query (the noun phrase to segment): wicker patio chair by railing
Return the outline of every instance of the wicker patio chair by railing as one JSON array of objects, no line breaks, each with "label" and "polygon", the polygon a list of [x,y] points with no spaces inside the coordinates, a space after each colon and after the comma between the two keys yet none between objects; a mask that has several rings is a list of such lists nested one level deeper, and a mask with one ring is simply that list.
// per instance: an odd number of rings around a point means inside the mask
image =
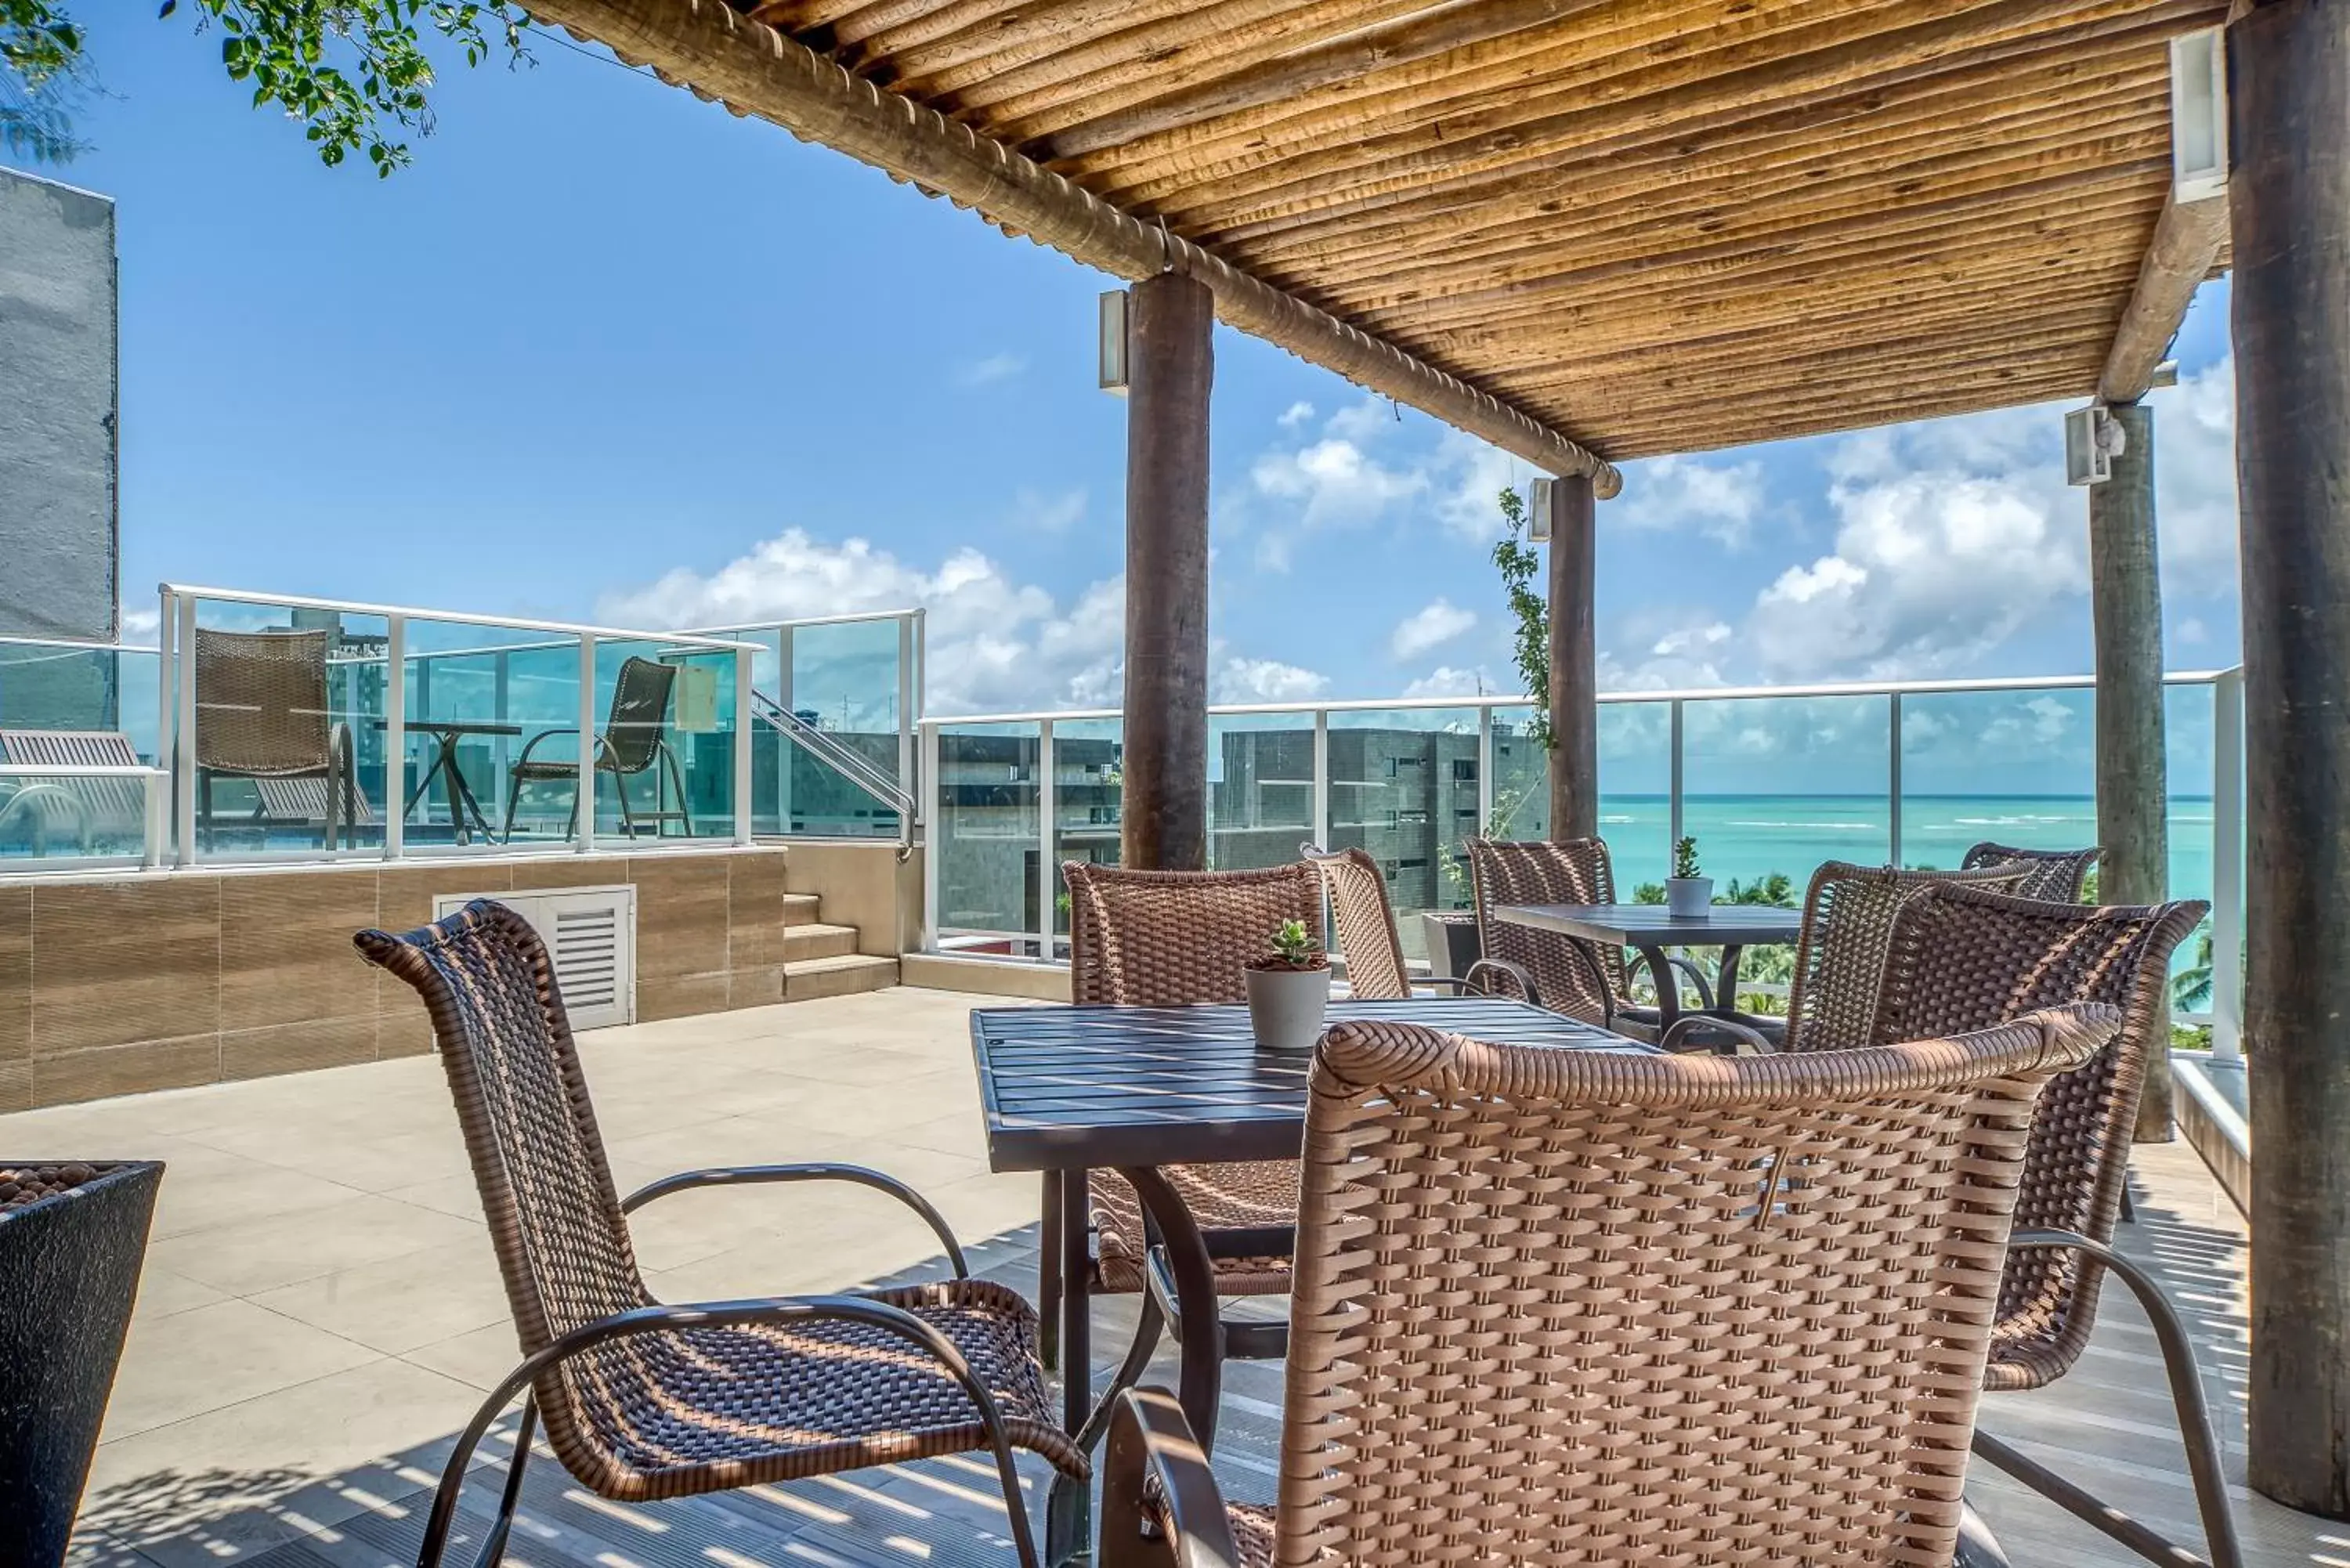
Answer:
[{"label": "wicker patio chair by railing", "polygon": [[1332,920],[1345,961],[1347,983],[1353,997],[1367,999],[1399,999],[1411,996],[1415,986],[1464,992],[1492,991],[1520,997],[1533,992],[1532,980],[1523,971],[1495,960],[1479,960],[1463,977],[1411,974],[1382,872],[1376,858],[1359,847],[1326,852],[1310,842],[1301,845],[1301,857],[1321,877],[1328,897]]},{"label": "wicker patio chair by railing", "polygon": [[[2067,1373],[2087,1346],[2107,1269],[2122,1279],[2156,1324],[2213,1562],[2230,1568],[2239,1559],[2219,1456],[2189,1341],[2150,1277],[2108,1250],[2125,1199],[2130,1143],[2149,1063],[2161,1049],[2171,957],[2210,908],[2194,900],[2136,909],[2027,899],[1943,884],[1910,898],[1895,919],[1870,1044],[1989,1026],[2053,1004],[2103,1003],[2120,1009],[2121,1027],[2087,1063],[2053,1080],[2035,1111],[2017,1208],[2017,1236],[2002,1280],[1985,1386],[1994,1391],[2042,1388]],[[2001,1440],[1979,1434],[1976,1452],[2136,1551],[2166,1564],[2196,1560]]]},{"label": "wicker patio chair by railing", "polygon": [[[1657,1009],[1636,1005],[1628,1000],[1628,971],[1623,950],[1496,919],[1492,910],[1509,905],[1606,905],[1617,902],[1609,849],[1602,838],[1561,841],[1507,841],[1471,836],[1467,841],[1482,956],[1513,966],[1531,977],[1532,992],[1524,998],[1539,1005],[1645,1041],[1657,1039],[1660,1015]],[[1671,965],[1692,981],[1705,1008],[1714,1002],[1701,971],[1683,959]],[[1674,976],[1654,976],[1658,986],[1679,983]]]},{"label": "wicker patio chair by railing", "polygon": [[[650,823],[657,837],[664,822],[677,822],[685,836],[692,836],[691,812],[680,765],[664,735],[678,668],[658,660],[631,656],[619,669],[606,726],[595,738],[595,773],[613,777],[625,836],[634,840],[639,820]],[[572,790],[567,838],[577,832],[580,815],[577,760],[543,758],[534,755],[546,741],[577,734],[569,729],[552,729],[532,736],[510,773],[503,837],[511,842],[523,788],[531,784],[568,784]],[[653,809],[642,812],[630,798],[627,781],[655,770]]]},{"label": "wicker patio chair by railing", "polygon": [[[52,835],[66,836],[85,855],[104,844],[143,847],[146,835],[146,784],[130,777],[36,777],[26,782],[0,781],[0,844],[22,836],[31,838],[36,851],[45,851]],[[130,739],[118,732],[0,729],[0,763],[31,767],[48,766],[139,767],[140,763]]]},{"label": "wicker patio chair by railing", "polygon": [[2013,892],[2022,898],[2076,904],[2082,900],[2087,877],[2102,857],[2101,847],[2064,850],[2042,850],[2013,847],[1985,840],[1970,846],[1961,862],[1964,870],[2022,866],[2028,874]]},{"label": "wicker patio chair by railing", "polygon": [[1119,1400],[1105,1469],[1103,1568],[1438,1563],[1950,1564],[1962,1535],[1964,1468],[2034,1092],[2050,1074],[2086,1060],[2113,1033],[2111,1009],[2053,1011],[1978,1033],[1860,1052],[1758,1060],[1506,1047],[1396,1023],[1341,1023],[1326,1035],[1312,1070],[1276,1508],[1225,1507],[1176,1400],[1153,1388]]},{"label": "wicker patio chair by railing", "polygon": [[[1320,880],[1305,864],[1228,872],[1147,871],[1068,861],[1063,872],[1069,893],[1073,1003],[1156,1007],[1244,1002],[1246,965],[1267,953],[1272,934],[1287,919],[1302,920],[1320,949]],[[1279,1295],[1289,1289],[1288,1238],[1295,1220],[1297,1168],[1294,1160],[1168,1166],[1162,1172],[1183,1198],[1208,1241],[1220,1295]],[[1063,1212],[1052,1182],[1047,1182],[1040,1305],[1049,1324],[1064,1289],[1111,1293],[1145,1293],[1142,1327],[1114,1389],[1139,1376],[1165,1322],[1178,1319],[1171,1279],[1150,1255],[1139,1194],[1117,1173],[1097,1170],[1087,1178],[1093,1242],[1090,1277],[1075,1282],[1059,1277],[1061,1226],[1087,1220]],[[1279,1356],[1285,1346],[1285,1325],[1275,1322],[1227,1322],[1219,1338],[1224,1355],[1243,1358]],[[1064,1376],[1084,1376],[1080,1368],[1065,1366]]]},{"label": "wicker patio chair by railing", "polygon": [[229,778],[253,782],[256,809],[239,823],[265,828],[284,822],[321,823],[325,847],[337,848],[347,831],[373,818],[358,784],[351,731],[334,716],[328,678],[329,633],[324,630],[241,632],[198,628],[193,636],[195,722],[193,737],[199,823],[208,835],[218,826],[214,784]]},{"label": "wicker patio chair by railing", "polygon": [[[536,1418],[567,1470],[598,1496],[623,1501],[660,1500],[963,1451],[993,1454],[1023,1564],[1038,1565],[1012,1451],[1027,1448],[1074,1479],[1087,1475],[1085,1457],[1050,1418],[1033,1310],[1010,1288],[969,1278],[961,1249],[936,1210],[892,1178],[851,1166],[799,1165],[701,1169],[655,1181],[625,1199],[618,1197],[547,953],[518,914],[478,899],[452,917],[401,937],[365,930],[355,939],[363,955],[415,988],[429,1007],[524,1357],[458,1438],[428,1520],[419,1568],[435,1568],[443,1553],[471,1457],[490,1425],[518,1396],[525,1403],[501,1505],[478,1561],[496,1563],[514,1513]],[[655,1302],[633,1259],[627,1213],[655,1199],[702,1187],[818,1179],[858,1182],[898,1198],[934,1230],[957,1275],[946,1282],[855,1293],[676,1305]]]}]

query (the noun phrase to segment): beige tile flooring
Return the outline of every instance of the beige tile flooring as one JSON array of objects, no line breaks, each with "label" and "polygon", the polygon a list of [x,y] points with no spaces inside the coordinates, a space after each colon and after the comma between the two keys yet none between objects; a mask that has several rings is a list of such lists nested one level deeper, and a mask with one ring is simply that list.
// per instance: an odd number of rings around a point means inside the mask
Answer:
[{"label": "beige tile flooring", "polygon": [[[427,1056],[0,1116],[0,1156],[164,1158],[169,1163],[144,1283],[91,1485],[78,1568],[341,1563],[386,1568],[411,1548],[371,1535],[369,1520],[412,1521],[449,1438],[513,1363],[515,1345],[437,1060]],[[967,1243],[996,1237],[994,1271],[1026,1285],[1037,1182],[986,1172],[966,1030],[972,996],[901,989],[599,1032],[581,1050],[621,1189],[679,1168],[712,1163],[842,1158],[889,1169],[928,1192]],[[680,1195],[640,1213],[634,1230],[653,1291],[670,1301],[836,1288],[921,1265],[937,1249],[920,1223],[863,1189],[818,1186]],[[2241,1489],[2243,1225],[2190,1150],[2178,1143],[2137,1152],[2141,1223],[2123,1228],[2124,1249],[2158,1267],[2196,1331],[2225,1430],[2249,1556],[2264,1566],[2350,1561],[2350,1531],[2280,1510]],[[2112,1291],[2090,1355],[2057,1388],[1986,1401],[1984,1424],[2116,1502],[2194,1543],[2193,1511],[2149,1329]],[[510,1560],[624,1567],[682,1549],[693,1530],[740,1523],[742,1513],[609,1510],[546,1467],[532,1494],[586,1533],[567,1542],[557,1529]],[[822,1500],[889,1516],[867,1536],[833,1523],[830,1561],[911,1563],[899,1524],[945,1474],[910,1469],[764,1500],[787,1524],[822,1518]],[[2054,1509],[1990,1475],[1970,1487],[2017,1562],[2118,1565],[2131,1561]],[[1218,1468],[1243,1496],[1269,1485],[1280,1398],[1277,1365],[1232,1367]],[[929,1563],[1012,1561],[950,1511],[933,1514]],[[756,1560],[818,1561],[802,1542]],[[745,1559],[694,1551],[696,1564]]]}]

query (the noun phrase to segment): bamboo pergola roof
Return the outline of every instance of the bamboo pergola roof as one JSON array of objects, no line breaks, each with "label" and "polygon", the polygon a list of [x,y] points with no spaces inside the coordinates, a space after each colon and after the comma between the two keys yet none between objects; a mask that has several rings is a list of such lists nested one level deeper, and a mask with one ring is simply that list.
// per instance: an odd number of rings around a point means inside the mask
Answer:
[{"label": "bamboo pergola roof", "polygon": [[743,112],[765,115],[1123,276],[1207,268],[1222,317],[1563,472],[1592,472],[1611,491],[1610,460],[1712,448],[2113,389],[2150,370],[2195,285],[2221,263],[2218,202],[2175,233],[2170,191],[2168,39],[2225,20],[2229,0],[732,0],[741,17],[712,0],[534,0],[532,8]]}]

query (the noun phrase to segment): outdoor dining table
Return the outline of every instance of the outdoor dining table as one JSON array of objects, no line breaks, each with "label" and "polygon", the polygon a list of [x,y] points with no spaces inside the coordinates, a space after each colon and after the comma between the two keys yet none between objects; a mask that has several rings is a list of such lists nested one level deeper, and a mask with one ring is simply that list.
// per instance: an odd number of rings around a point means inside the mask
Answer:
[{"label": "outdoor dining table", "polygon": [[[1203,1447],[1212,1442],[1221,1384],[1220,1312],[1208,1242],[1160,1168],[1170,1165],[1295,1158],[1301,1155],[1310,1056],[1258,1047],[1243,1004],[1155,1008],[1090,1005],[973,1009],[970,1022],[992,1169],[1045,1173],[1063,1223],[1059,1336],[1066,1420],[1071,1432],[1085,1431],[1092,1416],[1088,1295],[1088,1170],[1116,1169],[1133,1184],[1166,1251],[1180,1321],[1180,1402]],[[1507,998],[1418,998],[1380,1001],[1333,1000],[1328,1021],[1384,1020],[1419,1023],[1499,1044],[1643,1052],[1652,1048],[1588,1023]],[[1276,1236],[1243,1238],[1245,1247],[1288,1252],[1295,1239],[1285,1228]]]},{"label": "outdoor dining table", "polygon": [[1722,951],[1714,989],[1716,1005],[1703,1011],[1709,1015],[1743,1023],[1747,1017],[1736,1009],[1738,971],[1745,946],[1796,945],[1801,934],[1803,911],[1772,906],[1717,905],[1696,916],[1675,916],[1665,905],[1519,905],[1496,907],[1492,917],[1499,921],[1559,933],[1605,946],[1631,947],[1642,954],[1657,984],[1660,1033],[1682,1017],[1678,985],[1670,982],[1665,950],[1674,947],[1718,947]]},{"label": "outdoor dining table", "polygon": [[[477,825],[485,840],[495,836],[459,763],[458,744],[466,737],[518,737],[525,732],[520,724],[485,721],[411,718],[404,721],[405,731],[432,734],[437,742],[435,759],[403,805],[403,818],[410,815],[427,794],[436,774],[442,779],[453,838],[461,844],[470,841],[471,825]],[[389,721],[379,717],[371,722],[376,730],[388,730]]]}]

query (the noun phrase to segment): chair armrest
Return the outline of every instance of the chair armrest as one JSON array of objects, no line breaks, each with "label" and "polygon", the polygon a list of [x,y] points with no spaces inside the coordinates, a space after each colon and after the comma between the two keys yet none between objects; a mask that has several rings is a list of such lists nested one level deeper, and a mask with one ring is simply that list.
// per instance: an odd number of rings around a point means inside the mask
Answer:
[{"label": "chair armrest", "polygon": [[951,1260],[957,1278],[969,1278],[967,1261],[950,1226],[931,1204],[910,1186],[884,1173],[858,1166],[833,1163],[804,1163],[785,1165],[712,1168],[690,1170],[657,1179],[623,1199],[620,1207],[625,1215],[656,1199],[679,1191],[729,1186],[824,1180],[843,1181],[865,1186],[889,1194],[920,1216],[941,1241]]},{"label": "chair armrest", "polygon": [[[1684,955],[1668,953],[1667,958],[1668,967],[1686,974],[1696,988],[1701,1007],[1711,1009],[1716,1004],[1710,982],[1696,964]],[[1632,971],[1652,969],[1647,954],[1631,949],[1627,955],[1627,974]],[[1652,982],[1657,984],[1661,1000],[1663,978],[1651,975]]]},{"label": "chair armrest", "polygon": [[1101,1568],[1239,1568],[1241,1560],[1222,1495],[1205,1454],[1189,1427],[1179,1401],[1163,1388],[1143,1386],[1120,1395],[1111,1416],[1103,1481]]},{"label": "chair armrest", "polygon": [[1543,1005],[1533,977],[1527,970],[1509,961],[1482,957],[1470,966],[1463,979],[1464,983],[1484,994],[1511,995],[1532,1005]]},{"label": "chair armrest", "polygon": [[[1762,1033],[1748,1026],[1709,1013],[1683,1015],[1660,1035],[1657,1044],[1660,1049],[1669,1053],[1694,1050],[1711,1050],[1719,1054],[1738,1055],[1738,1046],[1751,1046],[1755,1054],[1776,1054],[1782,1049]],[[1718,1045],[1690,1045],[1692,1038],[1708,1033],[1721,1033],[1734,1037],[1727,1050]]]}]

